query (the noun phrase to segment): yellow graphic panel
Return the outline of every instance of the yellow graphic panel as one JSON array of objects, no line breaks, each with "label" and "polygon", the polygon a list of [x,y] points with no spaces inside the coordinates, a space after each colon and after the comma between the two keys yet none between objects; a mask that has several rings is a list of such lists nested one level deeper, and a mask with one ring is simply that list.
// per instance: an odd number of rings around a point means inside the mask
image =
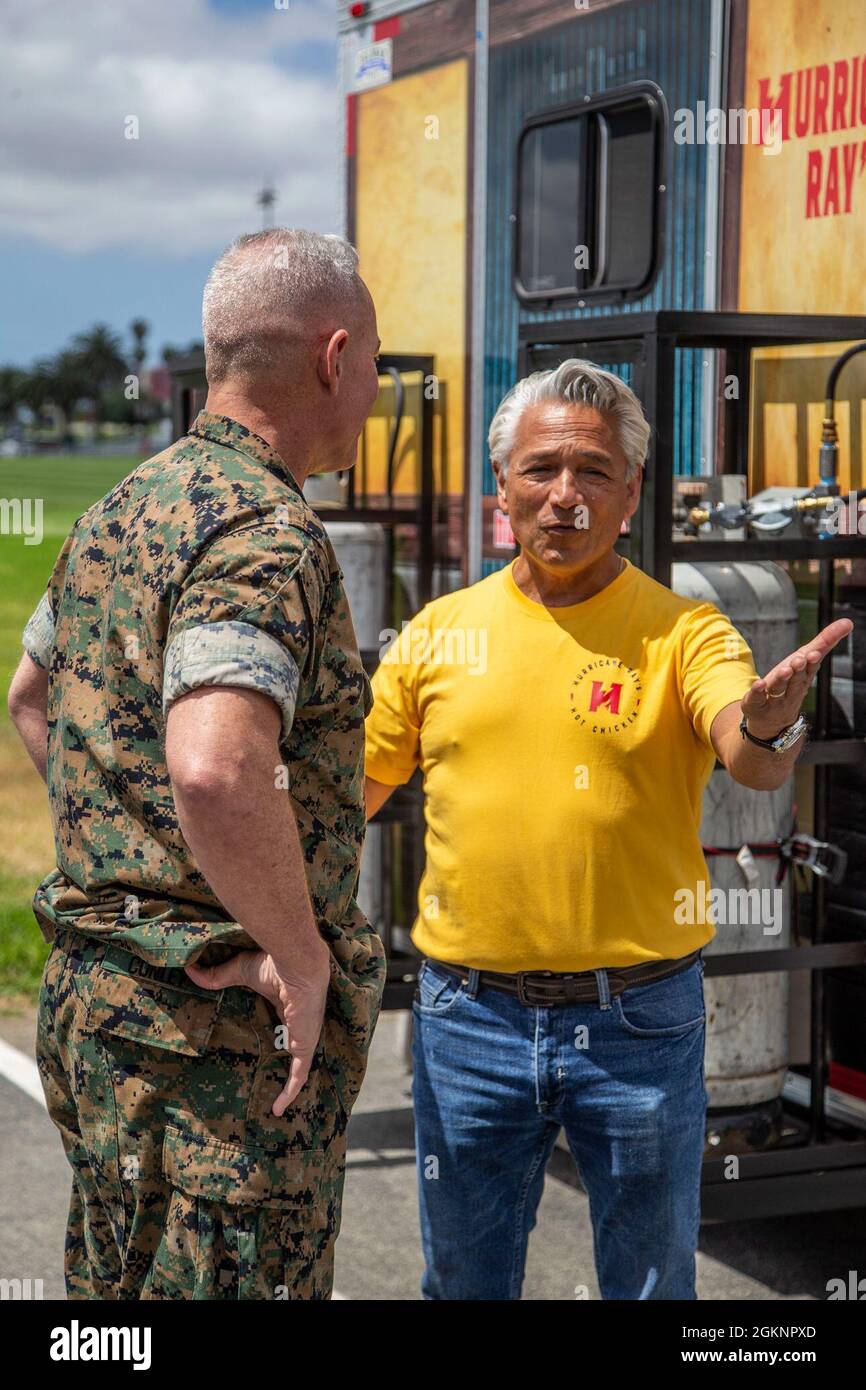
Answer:
[{"label": "yellow graphic panel", "polygon": [[[380,336],[385,352],[434,354],[436,381],[426,387],[435,393],[434,467],[438,486],[452,494],[463,494],[466,352],[467,64],[462,60],[408,76],[357,96],[356,192],[356,237],[362,272],[376,303]],[[415,447],[419,381],[407,395],[394,490],[397,494],[417,491],[418,465]],[[369,424],[361,455],[370,492],[385,491],[389,394],[382,400],[383,414]]]},{"label": "yellow graphic panel", "polygon": [[777,114],[778,140],[768,122],[764,144],[744,144],[740,231],[739,308],[744,311],[781,312],[862,313],[866,296],[866,265],[862,249],[866,241],[866,7],[863,0],[750,0],[748,11],[748,50],[744,106]]}]

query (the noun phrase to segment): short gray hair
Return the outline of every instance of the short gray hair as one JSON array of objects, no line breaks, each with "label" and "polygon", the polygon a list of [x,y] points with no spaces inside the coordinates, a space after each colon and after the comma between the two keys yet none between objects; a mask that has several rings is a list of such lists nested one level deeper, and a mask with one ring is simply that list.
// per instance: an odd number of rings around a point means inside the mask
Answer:
[{"label": "short gray hair", "polygon": [[342,238],[298,229],[274,228],[240,237],[219,257],[209,274],[204,288],[202,320],[208,382],[219,382],[232,375],[262,371],[274,366],[292,337],[300,339],[305,331],[315,333],[315,321],[330,311],[344,311],[361,296],[357,250]]},{"label": "short gray hair", "polygon": [[619,441],[628,464],[626,476],[630,481],[646,460],[651,431],[638,398],[622,379],[588,361],[572,358],[553,369],[535,372],[518,382],[504,397],[491,422],[488,437],[490,455],[506,474],[520,417],[525,408],[546,401],[563,401],[574,404],[583,404],[611,414],[615,418]]}]

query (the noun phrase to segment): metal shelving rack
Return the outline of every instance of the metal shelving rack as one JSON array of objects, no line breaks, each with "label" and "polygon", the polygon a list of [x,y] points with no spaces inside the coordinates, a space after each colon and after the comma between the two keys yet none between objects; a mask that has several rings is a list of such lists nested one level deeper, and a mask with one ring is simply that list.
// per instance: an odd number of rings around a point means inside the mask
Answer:
[{"label": "metal shelving rack", "polygon": [[[423,607],[433,595],[435,556],[436,500],[433,445],[434,400],[422,390],[418,457],[418,490],[401,506],[391,496],[385,504],[378,500],[371,501],[357,489],[357,468],[348,472],[347,505],[311,504],[323,521],[374,523],[385,528],[387,540],[386,580],[382,630],[393,627],[395,595],[396,528],[411,527],[416,535],[416,583],[418,608]],[[414,865],[420,865],[423,854],[423,797],[419,774],[395,792],[370,823],[382,828],[382,876],[384,919],[380,928],[389,959],[383,1009],[410,1008],[421,958],[394,945],[394,908],[392,884],[395,871],[392,828],[399,825],[405,833],[404,850]],[[171,361],[173,437],[181,438],[204,403],[207,389],[204,354],[200,351]],[[420,373],[423,382],[436,374],[434,355],[380,353],[379,362],[380,375]],[[361,657],[370,675],[379,663],[379,649],[361,649]]]},{"label": "metal shelving rack", "polygon": [[[765,560],[818,562],[818,629],[833,619],[836,558],[866,559],[866,537],[850,535],[821,539],[674,540],[673,533],[675,355],[678,349],[718,349],[726,352],[726,373],[737,374],[739,399],[725,401],[724,444],[720,472],[747,474],[752,351],[763,347],[866,339],[866,316],[786,315],[661,311],[551,322],[526,322],[519,325],[519,376],[570,356],[583,356],[607,366],[630,364],[632,385],[652,427],[653,439],[641,504],[632,523],[632,534],[618,545],[640,568],[668,587],[675,561]],[[809,969],[811,977],[810,1107],[796,1146],[739,1155],[739,1181],[727,1181],[724,1158],[706,1158],[702,1176],[702,1219],[725,1220],[866,1205],[866,1135],[829,1121],[825,1112],[828,1044],[824,970],[866,965],[866,912],[862,940],[827,942],[826,879],[815,877],[811,906],[812,942],[806,947],[705,956],[705,975],[715,976]],[[812,833],[820,840],[828,835],[830,769],[844,763],[866,764],[866,739],[830,737],[832,656],[822,664],[816,684],[816,712],[809,743],[800,760],[815,767]]]},{"label": "metal shelving rack", "polygon": [[[435,560],[436,497],[433,458],[434,401],[422,390],[418,491],[407,506],[370,504],[357,493],[358,468],[349,471],[348,505],[336,511],[320,511],[323,519],[336,516],[340,521],[382,524],[387,534],[386,589],[382,628],[393,628],[395,611],[396,527],[413,526],[416,538],[416,590],[419,611],[432,597]],[[423,858],[424,814],[420,774],[416,773],[407,785],[396,790],[369,824],[382,829],[382,869],[383,919],[378,927],[387,953],[387,974],[382,1006],[385,1011],[411,1007],[421,958],[416,951],[403,951],[395,942],[394,878],[400,867],[395,861],[393,830],[401,827],[403,857],[408,855],[419,879]],[[379,362],[380,375],[420,373],[423,381],[435,375],[434,355],[380,353]],[[371,676],[380,662],[379,650],[361,649],[362,660]]]}]

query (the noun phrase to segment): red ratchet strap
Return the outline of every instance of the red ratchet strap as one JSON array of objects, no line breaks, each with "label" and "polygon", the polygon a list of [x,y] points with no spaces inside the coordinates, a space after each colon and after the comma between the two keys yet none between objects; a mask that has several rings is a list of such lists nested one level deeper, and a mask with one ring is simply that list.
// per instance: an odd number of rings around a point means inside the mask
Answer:
[{"label": "red ratchet strap", "polygon": [[793,856],[785,851],[784,847],[787,842],[780,839],[771,843],[749,843],[736,847],[701,846],[706,857],[717,856],[729,856],[740,857],[746,850],[754,859],[761,858],[776,858],[780,860],[775,882],[777,886],[783,881]]},{"label": "red ratchet strap", "polygon": [[847,866],[847,854],[837,846],[817,840],[808,834],[797,832],[795,823],[791,834],[771,842],[757,843],[748,842],[737,847],[702,846],[706,857],[725,855],[737,857],[748,879],[748,860],[760,858],[778,858],[780,862],[775,881],[777,886],[782,883],[791,863],[809,867],[816,875],[827,878],[834,884],[840,883],[844,877]]}]

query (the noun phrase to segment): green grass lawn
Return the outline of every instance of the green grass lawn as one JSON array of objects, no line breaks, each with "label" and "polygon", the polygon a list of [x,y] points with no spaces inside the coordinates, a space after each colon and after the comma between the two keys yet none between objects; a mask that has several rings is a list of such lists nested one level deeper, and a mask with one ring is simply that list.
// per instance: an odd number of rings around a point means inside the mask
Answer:
[{"label": "green grass lawn", "polygon": [[0,684],[4,696],[0,704],[0,784],[4,788],[0,808],[0,996],[36,996],[46,948],[29,905],[36,884],[54,864],[46,795],[10,725],[6,709],[6,694],[11,676],[21,657],[21,631],[41,596],[62,542],[76,518],[137,464],[134,458],[99,458],[83,455],[42,456],[0,460],[0,498],[43,499],[43,535],[40,544],[25,544],[24,536],[0,534]]}]

